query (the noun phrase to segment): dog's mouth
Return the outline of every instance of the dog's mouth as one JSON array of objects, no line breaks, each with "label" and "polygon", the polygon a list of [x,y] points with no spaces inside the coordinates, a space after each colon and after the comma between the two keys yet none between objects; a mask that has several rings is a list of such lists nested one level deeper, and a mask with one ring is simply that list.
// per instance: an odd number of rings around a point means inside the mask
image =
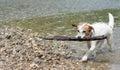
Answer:
[{"label": "dog's mouth", "polygon": [[81,39],[81,36],[76,37],[80,39]]},{"label": "dog's mouth", "polygon": [[75,37],[80,39],[83,38],[90,38],[90,36],[83,36],[85,37],[77,36],[79,37]]}]

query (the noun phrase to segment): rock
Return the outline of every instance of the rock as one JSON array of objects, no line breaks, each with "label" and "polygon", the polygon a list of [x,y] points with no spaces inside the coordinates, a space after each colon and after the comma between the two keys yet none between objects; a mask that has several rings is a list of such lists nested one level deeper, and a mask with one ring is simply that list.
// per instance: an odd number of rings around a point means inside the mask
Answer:
[{"label": "rock", "polygon": [[11,35],[7,35],[6,38],[9,39],[11,38]]},{"label": "rock", "polygon": [[0,48],[5,47],[5,44],[4,43],[0,43]]},{"label": "rock", "polygon": [[16,52],[20,52],[22,49],[22,47],[18,47],[15,49]]}]

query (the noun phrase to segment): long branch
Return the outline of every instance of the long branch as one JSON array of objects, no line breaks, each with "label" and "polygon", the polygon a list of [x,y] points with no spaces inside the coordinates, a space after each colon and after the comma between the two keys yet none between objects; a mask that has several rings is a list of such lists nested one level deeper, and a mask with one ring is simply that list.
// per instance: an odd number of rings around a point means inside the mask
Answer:
[{"label": "long branch", "polygon": [[64,41],[89,41],[98,40],[102,40],[108,38],[105,36],[99,36],[87,38],[79,38],[66,36],[55,36],[51,37],[39,37],[45,40],[51,40]]}]

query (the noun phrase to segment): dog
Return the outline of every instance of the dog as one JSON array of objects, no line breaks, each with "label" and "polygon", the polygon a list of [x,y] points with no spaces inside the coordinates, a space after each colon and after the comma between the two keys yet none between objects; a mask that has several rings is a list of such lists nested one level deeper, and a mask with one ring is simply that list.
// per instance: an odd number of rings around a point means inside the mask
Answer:
[{"label": "dog", "polygon": [[100,48],[102,44],[103,44],[106,39],[107,42],[108,47],[109,45],[109,51],[112,51],[112,40],[113,32],[114,22],[114,18],[112,14],[110,13],[108,13],[109,18],[109,22],[107,23],[101,22],[97,22],[93,24],[85,23],[80,24],[76,25],[77,24],[73,24],[71,25],[77,28],[78,35],[77,33],[76,37],[78,38],[78,37],[82,38],[86,37],[87,39],[87,37],[102,36],[103,35],[107,37],[107,38],[103,40],[88,41],[87,40],[87,45],[88,49],[89,49],[81,59],[81,62],[87,61],[88,60],[88,56],[92,55],[93,53],[95,58],[96,54],[96,51],[95,53],[96,49],[96,48]]}]

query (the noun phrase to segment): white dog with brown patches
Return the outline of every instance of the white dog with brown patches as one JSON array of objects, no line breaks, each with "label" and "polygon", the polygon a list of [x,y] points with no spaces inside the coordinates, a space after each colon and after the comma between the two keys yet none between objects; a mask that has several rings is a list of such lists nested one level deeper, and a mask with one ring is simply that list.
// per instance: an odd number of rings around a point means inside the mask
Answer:
[{"label": "white dog with brown patches", "polygon": [[110,13],[108,13],[109,17],[109,21],[108,24],[107,24],[103,22],[98,22],[91,25],[92,24],[85,23],[77,25],[73,24],[74,27],[78,27],[77,28],[78,33],[76,37],[82,37],[80,38],[86,37],[101,36],[103,35],[107,37],[107,39],[101,40],[91,41],[87,41],[87,45],[89,50],[88,50],[84,56],[82,57],[81,61],[84,62],[82,61],[87,61],[88,57],[89,56],[93,54],[93,52],[95,57],[96,55],[95,49],[98,48],[102,47],[101,46],[104,42],[104,40],[106,40],[109,47],[109,51],[112,51],[111,45],[112,47],[112,41],[111,43],[112,39],[111,41],[112,37],[113,30],[114,24],[114,18],[112,14]]}]

